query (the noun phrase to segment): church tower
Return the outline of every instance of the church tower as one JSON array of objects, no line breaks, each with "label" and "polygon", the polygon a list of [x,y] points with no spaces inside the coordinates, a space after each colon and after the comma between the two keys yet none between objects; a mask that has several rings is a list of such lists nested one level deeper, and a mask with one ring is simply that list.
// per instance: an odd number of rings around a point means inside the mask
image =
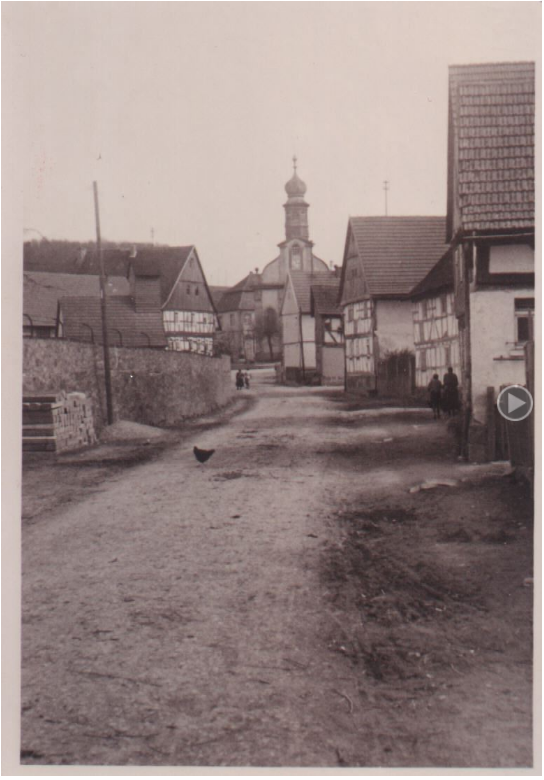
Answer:
[{"label": "church tower", "polygon": [[284,187],[289,198],[284,205],[285,213],[285,228],[286,240],[298,239],[309,240],[308,214],[309,205],[304,199],[306,192],[306,185],[299,177],[297,173],[297,159],[295,155],[293,158],[294,170],[293,175]]}]

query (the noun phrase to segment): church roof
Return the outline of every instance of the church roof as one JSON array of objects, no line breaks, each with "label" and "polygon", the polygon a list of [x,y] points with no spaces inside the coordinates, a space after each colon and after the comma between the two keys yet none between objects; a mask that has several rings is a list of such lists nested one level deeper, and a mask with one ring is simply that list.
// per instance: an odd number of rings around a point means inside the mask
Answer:
[{"label": "church roof", "polygon": [[285,186],[285,190],[289,198],[303,198],[306,193],[307,189],[306,184],[302,181],[298,175],[295,170],[291,179],[287,182]]},{"label": "church roof", "polygon": [[252,272],[238,283],[224,292],[221,297],[217,305],[217,309],[219,313],[232,312],[242,310],[247,311],[251,311],[255,309],[254,289],[260,277],[261,276]]}]

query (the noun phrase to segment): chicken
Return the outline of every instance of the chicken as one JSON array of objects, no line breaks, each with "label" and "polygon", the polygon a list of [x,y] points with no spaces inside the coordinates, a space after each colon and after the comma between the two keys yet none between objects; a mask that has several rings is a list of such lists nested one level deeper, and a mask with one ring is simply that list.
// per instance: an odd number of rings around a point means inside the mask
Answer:
[{"label": "chicken", "polygon": [[193,451],[195,457],[200,463],[204,463],[209,460],[215,451],[214,449],[210,450],[204,450],[197,448],[199,447],[194,446]]}]

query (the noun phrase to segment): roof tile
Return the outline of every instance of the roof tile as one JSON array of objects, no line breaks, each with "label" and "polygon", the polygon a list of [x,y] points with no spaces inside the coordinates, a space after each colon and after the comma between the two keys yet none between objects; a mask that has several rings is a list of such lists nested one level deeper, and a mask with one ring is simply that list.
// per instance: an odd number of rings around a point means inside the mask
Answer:
[{"label": "roof tile", "polygon": [[[372,296],[404,296],[409,294],[412,289],[429,271],[437,262],[447,249],[445,238],[446,223],[444,217],[434,216],[409,216],[405,217],[351,217],[349,224],[354,237],[368,290]],[[344,291],[343,302],[347,302]]]},{"label": "roof tile", "polygon": [[[109,341],[111,345],[129,346],[134,347],[138,346],[165,347],[167,342],[163,327],[162,314],[161,310],[140,312],[135,310],[132,300],[129,296],[113,296],[108,298],[108,327]],[[60,300],[60,304],[65,338],[79,340],[91,340],[91,336],[96,343],[102,343],[103,337],[100,299],[88,296],[65,297]]]},{"label": "roof tile", "polygon": [[499,63],[486,65],[454,66],[450,68],[450,109],[452,120],[450,128],[451,139],[457,164],[455,172],[450,169],[450,178],[457,178],[457,202],[462,228],[466,230],[490,230],[498,228],[534,228],[535,67],[533,63]]}]

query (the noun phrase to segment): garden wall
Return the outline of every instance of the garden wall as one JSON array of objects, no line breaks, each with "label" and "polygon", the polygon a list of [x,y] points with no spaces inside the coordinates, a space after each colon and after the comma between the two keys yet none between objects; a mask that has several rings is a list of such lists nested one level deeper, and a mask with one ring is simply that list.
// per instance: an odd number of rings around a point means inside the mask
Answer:
[{"label": "garden wall", "polygon": [[[142,348],[110,347],[110,354],[114,420],[129,420],[145,424],[160,426],[176,425],[189,418],[205,414],[226,404],[231,398],[233,389],[230,373],[230,358],[226,356],[214,358],[193,354]],[[102,346],[54,339],[25,339],[23,357],[23,392],[27,394],[41,392],[76,391],[84,393],[91,399],[96,432],[100,431],[107,423]]]}]

